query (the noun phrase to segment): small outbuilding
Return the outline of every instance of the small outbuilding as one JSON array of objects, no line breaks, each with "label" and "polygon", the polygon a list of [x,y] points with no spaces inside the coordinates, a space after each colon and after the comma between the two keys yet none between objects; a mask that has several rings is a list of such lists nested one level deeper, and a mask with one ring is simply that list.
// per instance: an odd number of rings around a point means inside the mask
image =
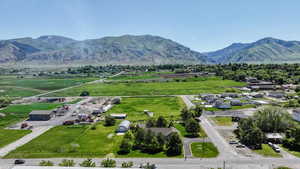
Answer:
[{"label": "small outbuilding", "polygon": [[110,114],[110,116],[116,119],[125,119],[127,116],[127,114],[117,114],[113,113],[115,114]]},{"label": "small outbuilding", "polygon": [[231,106],[241,106],[244,104],[239,100],[231,100],[230,103]]},{"label": "small outbuilding", "polygon": [[126,120],[125,120],[121,122],[118,127],[117,132],[119,133],[123,133],[127,132],[130,128],[130,121]]},{"label": "small outbuilding", "polygon": [[53,116],[54,112],[53,114],[53,111],[45,110],[34,110],[36,111],[32,111],[29,115],[29,121],[46,121],[50,120]]}]

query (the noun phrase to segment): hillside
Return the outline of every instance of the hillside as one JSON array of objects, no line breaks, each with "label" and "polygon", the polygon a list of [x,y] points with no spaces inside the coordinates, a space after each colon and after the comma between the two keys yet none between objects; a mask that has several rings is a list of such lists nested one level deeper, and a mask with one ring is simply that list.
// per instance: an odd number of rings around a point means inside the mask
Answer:
[{"label": "hillside", "polygon": [[295,62],[300,62],[300,41],[287,41],[271,38],[265,38],[252,43],[239,43],[233,44],[223,49],[213,52],[206,53],[206,56],[218,63],[272,63]]},{"label": "hillside", "polygon": [[156,36],[146,35],[140,36],[124,35],[126,36],[114,37],[106,37],[98,39],[93,39],[81,41],[77,41],[69,38],[58,36],[42,36],[36,39],[30,38],[25,38],[6,40],[0,41],[0,63],[5,64],[17,63],[28,64],[48,64],[52,65],[63,64],[174,64],[179,63],[184,64],[207,63],[205,56],[171,40]]}]

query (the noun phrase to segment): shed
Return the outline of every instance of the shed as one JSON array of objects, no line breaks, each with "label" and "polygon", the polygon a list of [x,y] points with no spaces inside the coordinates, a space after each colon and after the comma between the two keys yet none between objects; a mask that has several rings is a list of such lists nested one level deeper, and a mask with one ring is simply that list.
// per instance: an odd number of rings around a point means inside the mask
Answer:
[{"label": "shed", "polygon": [[131,121],[125,120],[121,122],[118,127],[117,132],[122,133],[123,133],[127,132],[130,128],[130,122]]},{"label": "shed", "polygon": [[127,114],[110,114],[110,116],[116,119],[125,119],[127,116]]},{"label": "shed", "polygon": [[53,114],[53,111],[45,110],[34,110],[36,111],[32,111],[29,115],[29,121],[45,121],[50,120],[53,116],[54,112]]}]

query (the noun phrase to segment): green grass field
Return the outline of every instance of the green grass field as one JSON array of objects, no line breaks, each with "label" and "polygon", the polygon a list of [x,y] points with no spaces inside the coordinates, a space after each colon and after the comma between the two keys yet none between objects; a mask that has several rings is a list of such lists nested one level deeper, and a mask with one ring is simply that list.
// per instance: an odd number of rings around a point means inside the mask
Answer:
[{"label": "green grass field", "polygon": [[12,130],[0,129],[0,148],[1,148],[13,142],[30,133],[32,131],[30,130]]},{"label": "green grass field", "polygon": [[16,123],[23,120],[27,118],[29,113],[33,110],[50,110],[56,108],[56,107],[61,105],[62,104],[58,104],[40,103],[32,103],[34,104],[20,105],[11,105],[7,107],[4,109],[0,110],[0,113],[6,114],[5,115],[4,117],[0,117],[0,128],[3,128]]},{"label": "green grass field", "polygon": [[131,97],[127,98],[122,98],[121,103],[121,104],[115,106],[107,112],[108,114],[115,113],[126,113],[127,115],[127,119],[131,121],[145,120],[149,118],[149,116],[144,113],[144,110],[148,110],[152,112],[154,112],[154,117],[165,116],[163,117],[169,118],[173,116],[173,117],[177,118],[180,114],[181,109],[185,106],[181,98],[177,97]]},{"label": "green grass field", "polygon": [[216,125],[221,126],[232,126],[233,124],[232,119],[233,118],[229,117],[215,116],[217,117],[213,117],[209,118],[212,119],[212,120]]},{"label": "green grass field", "polygon": [[300,158],[300,151],[296,151],[290,150],[289,149],[282,146],[280,147],[289,153],[299,158]]},{"label": "green grass field", "polygon": [[123,158],[128,157],[167,157],[164,153],[152,154],[146,154],[139,151],[133,151],[127,155],[118,155],[117,152],[123,136],[118,136],[114,135],[110,137],[111,134],[113,134],[117,126],[105,127],[101,124],[97,124],[96,130],[92,130],[87,126],[59,126],[52,129],[48,131],[42,135],[28,143],[20,147],[8,154],[5,158],[43,158],[66,157],[84,157],[88,158],[97,157],[119,157]]},{"label": "green grass field", "polygon": [[279,153],[277,153],[267,144],[262,144],[262,149],[256,150],[253,151],[256,152],[256,153],[266,157],[281,157],[283,156]]},{"label": "green grass field", "polygon": [[[181,124],[180,123],[176,123],[175,125],[174,123],[174,127],[179,131],[181,136],[184,137],[190,137],[188,133],[186,132],[185,127]],[[203,129],[201,127],[201,129],[199,133],[199,137],[202,138],[203,138],[207,137],[207,135]]]},{"label": "green grass field", "polygon": [[194,157],[205,158],[210,158],[217,157],[219,153],[217,149],[213,144],[214,143],[208,143],[200,142],[202,143],[198,142],[200,143],[192,143],[191,146],[192,153]]},{"label": "green grass field", "polygon": [[42,78],[44,77],[38,78],[18,78],[14,77],[0,76],[0,96],[7,96],[18,97],[31,96],[43,93],[43,92],[60,89],[80,84],[91,81],[96,80],[96,78],[70,78],[60,79]]},{"label": "green grass field", "polygon": [[203,79],[199,80],[192,79],[185,82],[155,82],[143,83],[139,82],[117,83],[113,82],[113,83],[88,84],[78,87],[73,88],[69,90],[67,90],[47,95],[50,96],[79,96],[82,91],[88,91],[91,96],[130,96],[153,95],[181,95],[188,94],[211,93],[220,93],[224,92],[226,88],[234,86],[244,86],[245,84],[240,82],[236,82],[229,80],[222,80],[218,78],[208,78],[204,80]]}]

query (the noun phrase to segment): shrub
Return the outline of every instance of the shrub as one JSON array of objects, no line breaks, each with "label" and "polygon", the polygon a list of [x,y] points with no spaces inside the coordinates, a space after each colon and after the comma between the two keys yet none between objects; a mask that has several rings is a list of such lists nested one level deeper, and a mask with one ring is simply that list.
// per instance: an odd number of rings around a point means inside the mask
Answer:
[{"label": "shrub", "polygon": [[40,162],[39,165],[40,166],[54,166],[54,163],[50,161],[46,161],[44,160]]},{"label": "shrub", "polygon": [[111,116],[109,115],[105,117],[105,121],[104,125],[107,126],[111,126],[115,125],[116,120]]},{"label": "shrub", "polygon": [[92,161],[92,159],[86,159],[88,160],[84,160],[80,165],[82,167],[96,167],[96,166],[95,162]]},{"label": "shrub", "polygon": [[107,168],[111,168],[116,167],[116,161],[108,158],[109,159],[106,159],[101,162],[101,166]]},{"label": "shrub", "polygon": [[75,166],[76,162],[75,164],[74,160],[71,160],[63,159],[61,163],[60,162],[59,166],[70,167],[71,167]]},{"label": "shrub", "polygon": [[80,96],[89,96],[91,94],[87,91],[82,91],[84,92],[81,92]]},{"label": "shrub", "polygon": [[133,162],[131,161],[129,162],[123,162],[121,167],[124,168],[131,168],[133,166]]}]

